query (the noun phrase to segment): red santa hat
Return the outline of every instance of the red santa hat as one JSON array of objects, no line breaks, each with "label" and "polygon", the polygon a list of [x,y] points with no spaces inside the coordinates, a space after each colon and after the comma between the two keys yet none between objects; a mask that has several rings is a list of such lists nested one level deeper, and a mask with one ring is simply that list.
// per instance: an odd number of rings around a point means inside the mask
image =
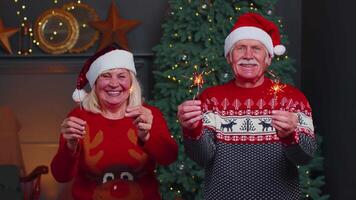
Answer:
[{"label": "red santa hat", "polygon": [[128,51],[119,49],[114,46],[110,46],[98,52],[89,58],[85,63],[77,79],[77,85],[75,90],[73,93],[72,97],[75,102],[80,102],[84,99],[87,94],[84,89],[85,85],[89,82],[91,88],[93,88],[96,80],[103,71],[116,68],[122,68],[127,69],[131,71],[136,75],[136,71],[134,63],[134,58],[132,53]]},{"label": "red santa hat", "polygon": [[257,40],[264,44],[272,58],[274,55],[283,55],[286,49],[280,42],[280,35],[278,27],[272,22],[268,20],[259,14],[255,13],[247,13],[240,16],[233,27],[229,35],[226,37],[225,42],[224,51],[225,49],[225,58],[229,52],[236,42],[240,40],[248,39],[252,39]]}]

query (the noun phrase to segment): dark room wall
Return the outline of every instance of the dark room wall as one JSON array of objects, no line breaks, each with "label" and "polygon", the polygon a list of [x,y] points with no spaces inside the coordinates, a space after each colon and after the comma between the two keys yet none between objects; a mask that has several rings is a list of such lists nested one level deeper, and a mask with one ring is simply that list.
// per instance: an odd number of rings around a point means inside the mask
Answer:
[{"label": "dark room wall", "polygon": [[316,129],[324,138],[324,143],[322,147],[325,155],[326,184],[326,191],[331,194],[331,199],[340,200],[352,200],[356,199],[356,194],[355,190],[356,184],[356,158],[355,154],[356,127],[354,126],[356,117],[356,89],[355,91],[356,81],[355,48],[356,42],[355,10],[356,2],[352,1],[314,0],[316,1],[304,0],[302,8],[302,86],[310,100],[314,111],[314,118]]},{"label": "dark room wall", "polygon": [[276,15],[282,17],[285,32],[288,37],[289,44],[286,45],[287,53],[295,62],[293,64],[296,69],[296,74],[295,72],[294,78],[296,86],[300,87],[301,71],[301,29],[302,31],[301,24],[301,0],[279,0],[276,6]]}]

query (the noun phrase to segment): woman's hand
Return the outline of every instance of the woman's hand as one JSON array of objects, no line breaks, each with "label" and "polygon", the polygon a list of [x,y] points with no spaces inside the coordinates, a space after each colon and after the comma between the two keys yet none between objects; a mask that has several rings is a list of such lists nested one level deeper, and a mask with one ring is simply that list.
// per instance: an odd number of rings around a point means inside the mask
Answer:
[{"label": "woman's hand", "polygon": [[63,121],[60,128],[61,134],[62,134],[64,139],[66,139],[68,148],[74,151],[77,145],[78,141],[78,140],[83,138],[85,133],[85,128],[86,122],[83,120],[79,118],[72,116],[63,120]]},{"label": "woman's hand", "polygon": [[133,117],[134,119],[134,123],[138,130],[138,135],[139,139],[143,142],[145,142],[149,139],[150,135],[149,131],[150,131],[152,127],[153,117],[151,110],[143,106],[136,106],[132,107],[128,107],[126,110],[125,117]]}]

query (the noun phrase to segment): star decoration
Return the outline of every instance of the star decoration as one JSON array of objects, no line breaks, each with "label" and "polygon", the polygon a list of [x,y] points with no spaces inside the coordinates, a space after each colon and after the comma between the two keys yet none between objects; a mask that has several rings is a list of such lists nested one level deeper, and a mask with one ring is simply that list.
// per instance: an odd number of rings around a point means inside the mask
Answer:
[{"label": "star decoration", "polygon": [[127,32],[128,32],[140,23],[138,20],[130,20],[124,19],[119,16],[119,12],[115,4],[115,1],[112,1],[106,21],[98,21],[90,22],[90,25],[97,30],[102,33],[102,37],[98,50],[99,51],[104,48],[113,43],[117,44],[122,48],[126,50],[130,50],[129,49],[128,41],[126,36]]},{"label": "star decoration", "polygon": [[0,42],[1,44],[4,48],[9,54],[12,54],[12,50],[10,45],[9,38],[10,37],[14,34],[20,29],[16,28],[5,28],[1,19],[0,20]]}]

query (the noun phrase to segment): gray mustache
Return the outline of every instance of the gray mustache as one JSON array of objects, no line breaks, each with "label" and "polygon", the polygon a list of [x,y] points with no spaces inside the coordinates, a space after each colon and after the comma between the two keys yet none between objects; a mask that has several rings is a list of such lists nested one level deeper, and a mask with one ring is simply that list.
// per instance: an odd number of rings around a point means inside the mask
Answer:
[{"label": "gray mustache", "polygon": [[250,65],[258,65],[258,62],[255,60],[245,60],[247,59],[238,61],[237,65],[238,64],[241,65],[239,64]]}]

